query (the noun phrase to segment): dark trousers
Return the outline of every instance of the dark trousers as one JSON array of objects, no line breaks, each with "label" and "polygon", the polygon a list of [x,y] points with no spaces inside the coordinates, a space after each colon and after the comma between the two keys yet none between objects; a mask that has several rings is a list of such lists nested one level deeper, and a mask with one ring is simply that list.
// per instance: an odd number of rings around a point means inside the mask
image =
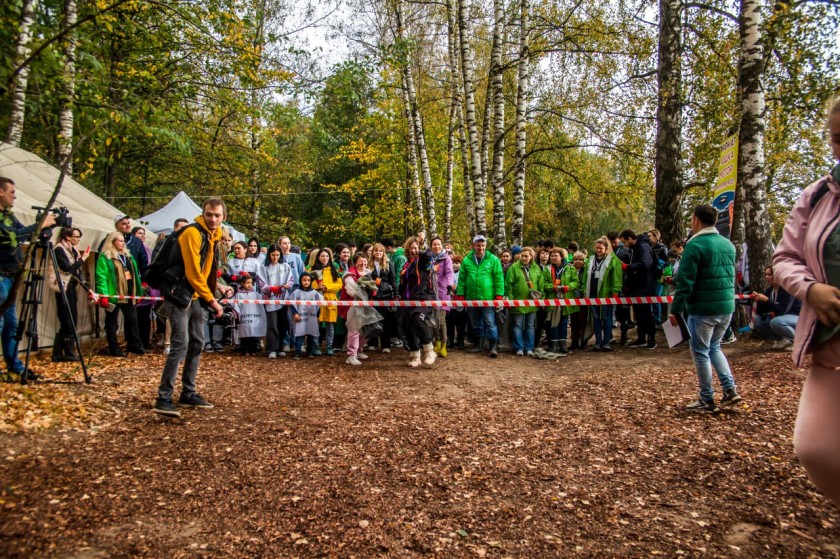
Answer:
[{"label": "dark trousers", "polygon": [[397,322],[395,309],[380,307],[376,309],[383,317],[383,332],[379,336],[368,341],[368,345],[375,347],[381,347],[381,349],[391,348],[391,338],[395,338],[398,334],[397,329]]},{"label": "dark trousers", "polygon": [[150,341],[151,333],[151,305],[137,305],[136,308],[138,329],[143,349],[150,349],[151,347]]},{"label": "dark trousers", "polygon": [[535,347],[539,346],[543,331],[547,334],[550,328],[550,323],[547,323],[548,319],[548,310],[544,308],[539,308],[536,314],[534,336],[534,343]]},{"label": "dark trousers", "polygon": [[109,350],[113,351],[119,348],[119,339],[117,334],[118,328],[118,314],[122,311],[126,342],[128,350],[142,350],[143,346],[140,338],[137,321],[137,315],[135,305],[127,303],[116,303],[114,311],[106,311],[105,326],[106,336],[109,346]]},{"label": "dark trousers", "polygon": [[284,338],[285,334],[289,329],[289,323],[288,306],[282,306],[277,311],[271,312],[266,312],[267,327],[266,340],[266,350],[268,353],[275,352],[279,352],[283,349],[281,345]]},{"label": "dark trousers", "polygon": [[67,304],[65,305],[64,300],[61,293],[56,293],[57,311],[60,326],[58,334],[60,337],[71,336],[75,335],[75,327],[78,323],[77,321],[78,315],[77,311],[78,301],[78,295],[74,284],[66,289]]},{"label": "dark trousers", "polygon": [[588,307],[584,307],[580,310],[570,315],[571,329],[571,337],[572,343],[577,342],[581,347],[584,343],[584,336],[588,319],[588,313],[589,315]]},{"label": "dark trousers", "polygon": [[633,311],[637,324],[637,329],[638,339],[644,341],[653,341],[655,336],[656,327],[653,316],[652,308],[651,304],[633,304]]},{"label": "dark trousers", "polygon": [[447,339],[451,345],[462,345],[465,340],[468,318],[466,310],[462,309],[450,309],[447,319]]}]

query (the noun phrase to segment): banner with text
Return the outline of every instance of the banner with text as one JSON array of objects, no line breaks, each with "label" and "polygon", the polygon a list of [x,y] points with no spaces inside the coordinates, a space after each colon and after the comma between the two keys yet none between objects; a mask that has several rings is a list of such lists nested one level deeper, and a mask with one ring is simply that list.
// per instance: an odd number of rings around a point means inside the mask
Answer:
[{"label": "banner with text", "polygon": [[737,179],[738,143],[738,132],[724,141],[720,151],[719,171],[714,192],[714,198],[712,204],[718,211],[718,219],[716,227],[721,234],[729,238],[733,219],[734,203]]}]

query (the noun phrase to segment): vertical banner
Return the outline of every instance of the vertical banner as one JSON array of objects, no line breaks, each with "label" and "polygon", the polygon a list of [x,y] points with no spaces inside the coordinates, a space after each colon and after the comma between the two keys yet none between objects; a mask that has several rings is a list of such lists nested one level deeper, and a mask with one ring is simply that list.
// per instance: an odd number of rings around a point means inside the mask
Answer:
[{"label": "vertical banner", "polygon": [[714,192],[714,198],[712,204],[718,211],[718,219],[716,227],[721,234],[728,238],[730,236],[734,210],[734,204],[737,176],[738,146],[738,132],[725,140],[720,151],[719,171]]}]

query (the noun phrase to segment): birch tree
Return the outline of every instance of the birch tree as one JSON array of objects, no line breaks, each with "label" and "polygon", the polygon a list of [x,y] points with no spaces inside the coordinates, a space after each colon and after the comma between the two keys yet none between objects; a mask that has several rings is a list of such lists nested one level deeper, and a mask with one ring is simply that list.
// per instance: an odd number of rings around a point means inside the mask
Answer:
[{"label": "birch tree", "polygon": [[65,167],[67,176],[73,177],[73,162],[71,157],[73,140],[75,81],[75,64],[77,39],[76,32],[72,30],[77,20],[77,11],[76,0],[65,0],[64,27],[67,32],[63,46],[64,64],[62,85],[63,93],[60,105],[60,113],[59,120],[60,124],[58,148],[59,156],[59,167]]},{"label": "birch tree", "polygon": [[409,126],[413,128],[414,141],[421,172],[426,213],[430,238],[437,236],[437,229],[434,193],[429,164],[428,153],[426,147],[425,136],[422,118],[418,108],[417,95],[412,70],[412,56],[413,48],[407,44],[405,34],[405,23],[402,8],[402,0],[396,0],[395,6],[397,29],[397,39],[403,51],[402,63],[403,81],[406,93]]},{"label": "birch tree", "polygon": [[467,23],[467,0],[458,0],[458,20],[463,81],[465,113],[465,124],[467,131],[470,152],[475,214],[475,233],[480,234],[486,234],[487,228],[485,210],[486,185],[483,181],[481,164],[480,147],[476,120],[472,53],[469,43]]},{"label": "birch tree", "polygon": [[31,30],[34,20],[34,12],[37,0],[23,0],[20,19],[20,29],[16,44],[14,60],[14,68],[20,68],[13,78],[10,108],[10,114],[9,125],[6,137],[6,142],[19,148],[24,128],[26,95],[30,67],[26,62],[30,54]]},{"label": "birch tree", "polygon": [[494,242],[497,251],[506,247],[504,170],[505,128],[505,106],[503,76],[502,37],[504,25],[504,8],[502,0],[494,0],[494,10],[495,18],[491,56],[490,85],[487,96],[489,100],[492,92],[493,108],[493,162],[492,167]]},{"label": "birch tree", "polygon": [[772,251],[765,185],[763,178],[765,161],[764,148],[765,120],[765,98],[762,81],[764,70],[764,49],[762,33],[762,18],[760,0],[741,0],[739,17],[740,43],[741,48],[739,62],[738,87],[741,116],[737,176],[738,184],[743,190],[745,221],[744,234],[748,249],[751,288],[758,290],[764,289],[763,270],[772,257]]},{"label": "birch tree", "polygon": [[516,95],[516,104],[515,127],[516,143],[514,167],[514,183],[512,217],[512,244],[522,245],[524,229],[525,179],[527,96],[529,85],[530,39],[529,0],[520,0],[519,43],[518,75]]}]

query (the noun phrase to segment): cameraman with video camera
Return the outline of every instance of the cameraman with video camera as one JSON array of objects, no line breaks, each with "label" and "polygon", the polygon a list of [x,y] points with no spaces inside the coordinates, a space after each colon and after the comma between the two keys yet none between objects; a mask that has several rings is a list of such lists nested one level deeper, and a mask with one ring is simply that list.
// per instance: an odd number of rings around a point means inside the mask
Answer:
[{"label": "cameraman with video camera", "polygon": [[[12,290],[15,276],[22,264],[22,255],[20,246],[27,241],[38,225],[25,226],[11,213],[16,199],[16,187],[12,179],[0,176],[0,308],[6,307],[0,318],[0,337],[4,357],[9,373],[19,376],[26,374],[26,380],[37,380],[38,376],[31,370],[24,371],[24,364],[18,357],[18,342],[16,338],[17,326],[16,305],[14,301],[9,304],[8,299],[15,296]],[[56,224],[55,214],[48,213],[44,219],[43,228],[49,228]]]}]

